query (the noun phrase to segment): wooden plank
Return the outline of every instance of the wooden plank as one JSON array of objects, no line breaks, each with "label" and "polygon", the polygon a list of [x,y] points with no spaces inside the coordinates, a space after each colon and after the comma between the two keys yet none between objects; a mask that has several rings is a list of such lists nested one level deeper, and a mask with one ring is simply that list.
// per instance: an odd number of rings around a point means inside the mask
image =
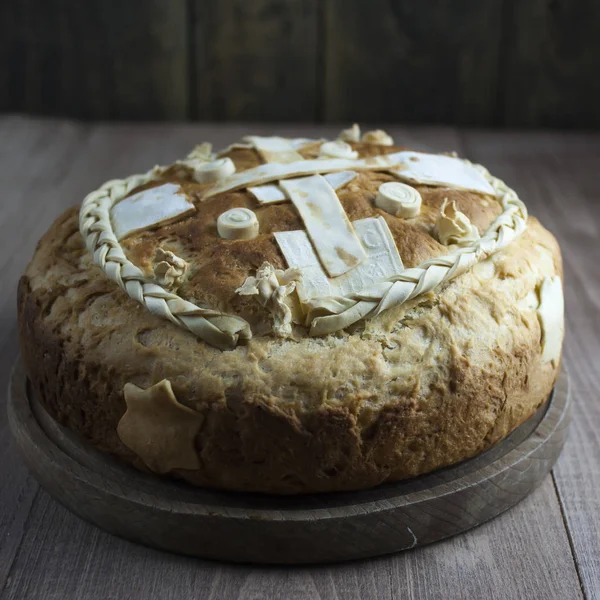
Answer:
[{"label": "wooden plank", "polygon": [[495,120],[499,78],[498,68],[501,43],[502,0],[486,0],[474,3],[443,0],[416,6],[411,0],[357,2],[331,0],[325,4],[324,120],[350,121],[357,120],[411,122],[441,122],[461,124],[489,124]]},{"label": "wooden plank", "polygon": [[2,483],[0,487],[0,541],[0,592],[9,578],[10,571],[22,539],[31,507],[38,490],[38,486],[25,467],[11,439],[7,423],[4,395],[7,383],[9,367],[18,345],[16,325],[14,321],[14,310],[9,314],[13,321],[9,326],[3,319],[2,328],[0,332],[0,358],[2,365],[0,372],[0,382],[3,391],[0,403],[0,479]]},{"label": "wooden plank", "polygon": [[0,73],[0,110],[25,111],[41,114],[58,115],[88,119],[182,119],[188,117],[187,26],[187,4],[185,0],[163,0],[119,2],[115,0],[91,0],[84,2],[69,2],[65,0],[29,1],[7,0],[0,3],[0,61],[4,66]]},{"label": "wooden plank", "polygon": [[50,122],[35,123],[19,118],[5,118],[0,120],[0,137],[3,141],[0,151],[0,179],[2,186],[3,200],[0,204],[0,237],[2,244],[0,263],[0,369],[0,482],[0,541],[0,590],[4,587],[24,532],[32,503],[37,493],[38,487],[25,468],[10,438],[6,419],[5,396],[11,368],[18,349],[15,290],[18,279],[38,238],[54,218],[57,207],[43,203],[45,191],[54,186],[86,135],[84,128]]},{"label": "wooden plank", "polygon": [[317,65],[318,49],[318,0],[220,0],[216,2],[208,0],[193,0],[193,88],[195,96],[192,105],[192,114],[195,118],[216,120],[309,121],[315,119],[318,99]]},{"label": "wooden plank", "polygon": [[489,597],[497,600],[523,598],[582,598],[561,519],[546,519],[546,510],[553,516],[557,511],[552,480],[548,478],[542,487],[511,511],[465,535],[412,551],[371,560],[343,564],[294,568],[260,567],[214,563],[159,552],[115,538],[77,519],[43,492],[35,503],[27,534],[10,582],[1,598],[5,600],[32,597],[48,600],[103,600],[107,598],[186,598],[236,600],[292,598],[302,600],[406,598],[424,600],[448,598],[464,599]]},{"label": "wooden plank", "polygon": [[554,476],[583,587],[588,598],[600,598],[600,525],[597,516],[600,506],[598,491],[600,487],[600,405],[597,400],[600,377],[597,360],[600,350],[600,324],[597,317],[600,294],[600,196],[596,182],[600,153],[600,135],[534,134],[509,134],[479,135],[471,133],[466,136],[467,146],[477,158],[492,166],[496,173],[514,185],[533,213],[557,236],[562,248],[565,273],[566,331],[565,359],[570,369],[574,407],[570,436],[554,471]]},{"label": "wooden plank", "polygon": [[600,19],[600,4],[595,0],[581,0],[574,2],[567,0],[530,0],[526,1],[507,1],[507,16],[503,58],[503,123],[510,126],[525,126],[576,127],[584,129],[600,128],[600,113],[597,100],[600,93],[600,85],[596,75],[600,68],[600,38],[598,34]]},{"label": "wooden plank", "polygon": [[[468,536],[457,537],[446,547],[432,546],[422,550],[423,554],[416,552],[407,575],[414,591],[412,597],[416,599],[423,597],[468,599],[475,598],[514,599],[529,598],[582,598],[565,531],[560,516],[551,480],[548,478],[542,486],[519,506]],[[398,577],[403,577],[405,573],[399,572]]]}]

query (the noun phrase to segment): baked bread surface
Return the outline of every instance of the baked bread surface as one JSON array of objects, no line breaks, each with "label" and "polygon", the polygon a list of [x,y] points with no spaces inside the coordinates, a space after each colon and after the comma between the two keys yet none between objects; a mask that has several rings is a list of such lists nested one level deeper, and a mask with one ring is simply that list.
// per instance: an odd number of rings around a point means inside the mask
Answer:
[{"label": "baked bread surface", "polygon": [[[325,337],[310,337],[307,328],[297,323],[287,339],[271,335],[271,314],[251,296],[241,296],[235,291],[266,261],[279,270],[287,266],[272,233],[302,229],[301,220],[290,203],[261,206],[244,188],[200,201],[204,187],[167,171],[159,182],[179,182],[198,210],[188,218],[127,237],[122,243],[128,258],[149,274],[157,247],[168,249],[189,263],[189,270],[177,293],[183,298],[243,317],[252,326],[253,338],[231,350],[216,349],[136,303],[95,265],[79,231],[78,207],[67,210],[44,235],[19,285],[19,323],[22,354],[33,390],[54,417],[98,448],[135,466],[210,487],[284,494],[361,489],[417,475],[470,458],[497,443],[532,415],[547,398],[557,377],[561,359],[547,360],[542,357],[543,330],[538,309],[542,281],[562,274],[560,251],[554,237],[530,216],[524,233],[506,247],[435,290]],[[436,219],[447,198],[483,233],[503,209],[495,197],[463,190],[415,185],[422,197],[422,211],[414,219],[402,219],[376,208],[373,200],[380,185],[395,178],[384,172],[362,172],[337,194],[350,221],[381,215],[387,222],[406,269],[448,252],[436,236]],[[192,444],[194,458],[187,468],[165,468],[159,457],[162,441],[151,436],[145,442],[155,445],[153,462],[124,444],[117,430],[127,408],[123,390],[128,383],[146,391],[166,378],[178,403],[192,410],[198,426],[175,443]],[[259,218],[260,236],[250,240],[221,240],[215,222],[223,211],[236,207],[251,208]],[[176,440],[178,421],[150,405],[138,424],[143,431],[167,431]],[[257,151],[243,148],[227,152],[239,171],[261,164]],[[396,151],[398,147],[352,144],[362,157]]]}]

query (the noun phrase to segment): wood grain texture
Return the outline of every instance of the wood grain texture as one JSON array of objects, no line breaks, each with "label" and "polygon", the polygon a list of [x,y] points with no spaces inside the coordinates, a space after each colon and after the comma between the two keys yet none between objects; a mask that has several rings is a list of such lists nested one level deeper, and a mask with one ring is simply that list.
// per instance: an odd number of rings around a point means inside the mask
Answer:
[{"label": "wood grain texture", "polygon": [[192,103],[192,114],[197,118],[213,120],[251,120],[274,121],[313,120],[316,115],[317,100],[318,12],[318,0],[220,0],[216,2],[209,0],[192,0],[193,37],[193,71],[195,96]]},{"label": "wood grain texture", "polygon": [[292,598],[296,600],[328,600],[397,599],[436,600],[486,598],[497,600],[515,600],[545,598],[577,599],[582,598],[561,519],[548,519],[556,510],[552,480],[547,478],[542,486],[513,510],[469,533],[434,545],[386,557],[337,565],[302,567],[260,567],[214,563],[160,552],[116,538],[78,519],[43,492],[36,500],[10,583],[0,597],[4,600],[35,598],[46,600],[104,600],[108,598],[145,599],[149,598],[243,600]]},{"label": "wood grain texture", "polygon": [[84,2],[71,2],[67,0],[4,0],[0,5],[0,90],[0,110],[15,110],[88,119],[182,119],[188,117],[187,26],[187,0],[130,0],[123,2],[116,0],[92,0]]},{"label": "wood grain texture", "polygon": [[[0,245],[2,252],[0,263],[0,366],[0,385],[5,386],[9,375],[8,363],[14,355],[18,344],[15,297],[16,283],[31,252],[35,238],[43,233],[59,209],[55,203],[47,202],[46,191],[55,188],[61,172],[85,139],[85,130],[72,125],[57,123],[33,123],[20,119],[0,119],[0,180],[3,190],[0,208]],[[2,405],[0,415],[0,591],[8,579],[11,567],[17,552],[38,487],[22,464],[10,439],[4,407],[4,391],[0,396]],[[26,170],[22,167],[27,156],[31,159]]]},{"label": "wood grain texture", "polygon": [[506,14],[503,53],[503,77],[504,116],[501,123],[510,126],[526,126],[577,127],[592,129],[600,127],[600,113],[597,100],[600,95],[600,81],[597,76],[600,66],[600,3],[595,0],[579,0],[575,2],[568,0],[506,0]]},{"label": "wood grain texture", "polygon": [[569,441],[554,471],[554,476],[584,590],[588,598],[600,598],[600,495],[600,403],[598,397],[600,374],[598,359],[600,352],[600,260],[600,193],[596,183],[600,154],[600,135],[534,135],[507,133],[494,135],[470,133],[466,137],[467,148],[484,162],[496,164],[499,177],[505,177],[527,202],[530,209],[558,238],[562,248],[565,274],[566,318],[566,337],[565,357],[575,367],[572,371],[573,390],[577,398]]},{"label": "wood grain texture", "polygon": [[[338,566],[290,568],[264,568],[224,565],[166,554],[114,538],[70,514],[44,492],[21,495],[15,473],[22,468],[14,453],[1,456],[0,522],[16,521],[9,536],[0,535],[0,558],[14,557],[7,582],[0,578],[0,598],[54,598],[58,600],[122,598],[299,598],[347,599],[370,598],[467,599],[485,597],[504,599],[582,597],[559,504],[551,478],[512,510],[467,534],[411,552]],[[211,125],[155,126],[96,126],[90,129],[66,123],[0,117],[0,179],[3,185],[3,199],[0,203],[0,242],[3,248],[16,248],[19,252],[3,252],[0,261],[0,303],[14,312],[16,278],[24,268],[38,238],[61,209],[79,202],[85,193],[107,178],[125,175],[183,154],[194,144],[206,138],[225,145],[243,133],[276,131],[274,126],[215,126]],[[505,176],[523,195],[532,194],[532,212],[548,211],[542,220],[557,233],[572,269],[578,269],[584,257],[598,255],[598,238],[593,236],[593,201],[598,203],[595,181],[600,153],[600,135],[533,133],[518,135],[481,133],[464,135],[469,157],[486,162],[492,171]],[[597,404],[592,370],[600,350],[599,339],[590,325],[598,313],[599,282],[591,279],[568,294],[566,356],[572,362],[585,361],[586,371],[571,369],[572,384],[577,396],[574,413],[575,423],[556,472],[562,469],[563,484],[573,502],[562,504],[580,567],[597,561],[596,504],[600,485],[595,471],[588,477],[587,464],[596,469],[598,452],[593,432],[597,432]],[[453,128],[395,128],[389,128],[397,141],[429,149],[465,151]],[[6,389],[7,356],[12,360],[17,345],[10,311],[0,318],[2,391]],[[575,191],[577,200],[572,205],[576,218],[567,225],[555,206]],[[600,578],[582,570],[587,598],[600,597]],[[525,189],[515,178],[522,171],[550,160],[548,168],[538,167]],[[315,128],[286,127],[284,134],[314,136]],[[549,184],[559,190],[554,201],[546,203],[545,191]],[[573,305],[574,293],[587,297],[585,304]],[[4,394],[0,394],[0,411],[4,414]],[[587,271],[579,269],[577,277],[582,281]],[[577,317],[571,305],[582,311]],[[338,128],[327,128],[328,136]],[[580,429],[587,437],[579,440]]]},{"label": "wood grain texture", "polygon": [[84,3],[65,0],[2,0],[0,8],[0,110],[90,119],[166,120],[345,121],[355,120],[507,126],[600,128],[600,111],[595,109],[600,86],[595,74],[600,66],[600,6],[596,0],[479,0],[435,0],[420,3],[409,0],[218,0],[88,0]]},{"label": "wood grain texture", "polygon": [[415,122],[443,122],[465,124],[493,123],[495,119],[501,39],[502,0],[486,0],[474,3],[467,0],[441,0],[420,4],[407,0],[356,2],[329,0],[325,5],[325,119]]}]

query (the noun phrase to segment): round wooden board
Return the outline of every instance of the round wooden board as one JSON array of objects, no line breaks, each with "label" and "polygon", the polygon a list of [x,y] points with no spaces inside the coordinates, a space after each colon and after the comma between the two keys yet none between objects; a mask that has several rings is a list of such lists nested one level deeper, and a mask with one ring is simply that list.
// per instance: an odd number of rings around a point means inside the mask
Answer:
[{"label": "round wooden board", "polygon": [[18,361],[13,372],[9,394],[8,411],[11,430],[28,468],[45,489],[68,508],[83,518],[116,535],[162,549],[205,558],[257,563],[312,563],[369,557],[420,546],[470,529],[494,517],[517,503],[536,487],[550,470],[563,447],[569,419],[568,376],[563,368],[548,403],[504,441],[479,456],[452,467],[410,480],[383,485],[368,491],[287,497],[221,492],[201,489],[143,474],[95,451],[54,421],[30,394],[22,365]]}]

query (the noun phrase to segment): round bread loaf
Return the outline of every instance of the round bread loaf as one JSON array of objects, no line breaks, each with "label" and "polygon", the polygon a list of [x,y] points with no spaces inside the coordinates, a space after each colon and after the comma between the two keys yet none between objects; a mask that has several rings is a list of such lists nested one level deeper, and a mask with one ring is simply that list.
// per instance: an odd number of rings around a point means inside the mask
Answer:
[{"label": "round bread loaf", "polygon": [[[558,375],[563,329],[561,253],[553,236],[528,214],[515,193],[480,167],[451,156],[422,155],[382,143],[347,141],[359,158],[335,159],[320,151],[322,141],[251,137],[215,156],[205,143],[183,161],[126,180],[109,182],[82,204],[62,214],[43,237],[20,283],[18,296],[21,349],[32,389],[53,417],[99,448],[138,468],[215,488],[285,494],[361,489],[418,475],[467,459],[491,447],[531,416],[546,400]],[[396,181],[412,186],[421,198],[419,213],[409,218],[386,212],[375,203],[380,185]],[[251,210],[260,228],[245,240],[219,236],[218,216],[237,207]]]}]

